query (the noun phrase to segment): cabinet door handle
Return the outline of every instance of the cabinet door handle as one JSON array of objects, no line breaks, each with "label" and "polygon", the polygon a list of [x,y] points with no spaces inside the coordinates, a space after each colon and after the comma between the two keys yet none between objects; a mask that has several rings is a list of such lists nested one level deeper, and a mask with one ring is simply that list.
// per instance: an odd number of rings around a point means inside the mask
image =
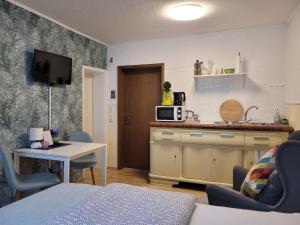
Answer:
[{"label": "cabinet door handle", "polygon": [[162,141],[173,141],[173,139],[169,138],[162,138]]},{"label": "cabinet door handle", "polygon": [[177,156],[175,154],[174,156],[175,160]]},{"label": "cabinet door handle", "polygon": [[263,144],[255,143],[254,146],[263,147],[271,147],[267,144]]},{"label": "cabinet door handle", "polygon": [[234,138],[234,135],[230,134],[220,134],[220,137],[223,138]]},{"label": "cabinet door handle", "polygon": [[214,164],[216,161],[216,159],[214,157],[213,160]]},{"label": "cabinet door handle", "polygon": [[163,135],[174,135],[174,133],[172,132],[163,131],[162,134]]},{"label": "cabinet door handle", "polygon": [[202,137],[203,135],[203,133],[190,133],[190,136],[195,137]]},{"label": "cabinet door handle", "polygon": [[254,137],[254,140],[259,141],[268,141],[271,139],[268,137]]}]

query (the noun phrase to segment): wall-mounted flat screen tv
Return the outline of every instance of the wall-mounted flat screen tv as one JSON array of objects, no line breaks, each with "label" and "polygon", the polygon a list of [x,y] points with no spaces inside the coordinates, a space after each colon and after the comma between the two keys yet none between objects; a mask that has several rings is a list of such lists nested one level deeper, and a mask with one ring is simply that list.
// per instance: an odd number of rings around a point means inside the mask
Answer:
[{"label": "wall-mounted flat screen tv", "polygon": [[72,72],[72,58],[67,57],[35,49],[34,52],[34,63],[33,80],[38,82],[47,83],[51,85],[60,84],[64,85],[65,84],[71,84]]}]

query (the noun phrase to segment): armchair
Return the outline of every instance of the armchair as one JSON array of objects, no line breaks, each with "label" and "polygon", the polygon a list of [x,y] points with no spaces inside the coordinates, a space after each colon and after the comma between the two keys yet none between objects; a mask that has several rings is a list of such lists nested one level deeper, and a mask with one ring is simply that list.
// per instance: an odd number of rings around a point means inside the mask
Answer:
[{"label": "armchair", "polygon": [[300,212],[300,141],[294,141],[300,136],[300,132],[296,131],[290,135],[289,140],[279,146],[278,152],[276,158],[276,166],[280,182],[275,185],[282,185],[283,193],[279,201],[273,205],[266,204],[257,199],[250,198],[240,193],[240,187],[247,174],[248,170],[237,166],[233,170],[233,189],[215,185],[209,185],[205,188],[208,196],[209,204],[212,205],[260,211],[274,211],[291,213],[296,212]]}]

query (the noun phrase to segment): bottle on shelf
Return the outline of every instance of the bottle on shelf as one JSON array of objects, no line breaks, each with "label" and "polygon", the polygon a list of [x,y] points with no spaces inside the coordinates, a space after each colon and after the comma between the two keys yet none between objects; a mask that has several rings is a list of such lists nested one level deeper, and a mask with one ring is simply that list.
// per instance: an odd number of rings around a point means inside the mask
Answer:
[{"label": "bottle on shelf", "polygon": [[243,72],[241,55],[239,51],[238,53],[236,65],[236,73],[239,74]]},{"label": "bottle on shelf", "polygon": [[280,124],[281,120],[280,113],[279,109],[276,109],[274,119],[274,123],[276,124]]}]

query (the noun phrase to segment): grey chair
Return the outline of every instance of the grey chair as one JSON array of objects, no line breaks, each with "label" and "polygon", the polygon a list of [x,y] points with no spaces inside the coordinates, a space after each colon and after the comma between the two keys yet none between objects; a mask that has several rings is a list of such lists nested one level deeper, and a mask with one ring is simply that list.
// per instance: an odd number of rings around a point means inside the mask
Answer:
[{"label": "grey chair", "polygon": [[4,149],[0,146],[0,154],[2,161],[3,166],[5,175],[5,178],[10,188],[14,189],[16,191],[15,196],[15,200],[19,199],[22,192],[41,189],[50,187],[60,183],[60,180],[58,176],[52,173],[36,173],[25,175],[20,175],[15,172],[12,157],[9,151]]},{"label": "grey chair", "polygon": [[[89,168],[91,172],[92,177],[93,185],[95,185],[94,171],[93,169],[96,165],[97,164],[96,155],[93,153],[88,155],[72,160],[70,164],[71,169],[85,169]],[[93,141],[90,135],[86,132],[81,131],[77,131],[70,134],[69,141],[77,142],[81,142],[92,143]]]},{"label": "grey chair", "polygon": [[205,188],[208,196],[209,204],[212,205],[261,211],[276,211],[289,213],[300,212],[300,155],[300,131],[295,131],[289,136],[288,141],[280,145],[276,157],[276,163],[277,173],[270,177],[266,186],[262,191],[262,193],[255,199],[250,198],[240,193],[240,188],[248,172],[247,169],[236,166],[233,170],[233,189],[215,185],[209,185]]}]

